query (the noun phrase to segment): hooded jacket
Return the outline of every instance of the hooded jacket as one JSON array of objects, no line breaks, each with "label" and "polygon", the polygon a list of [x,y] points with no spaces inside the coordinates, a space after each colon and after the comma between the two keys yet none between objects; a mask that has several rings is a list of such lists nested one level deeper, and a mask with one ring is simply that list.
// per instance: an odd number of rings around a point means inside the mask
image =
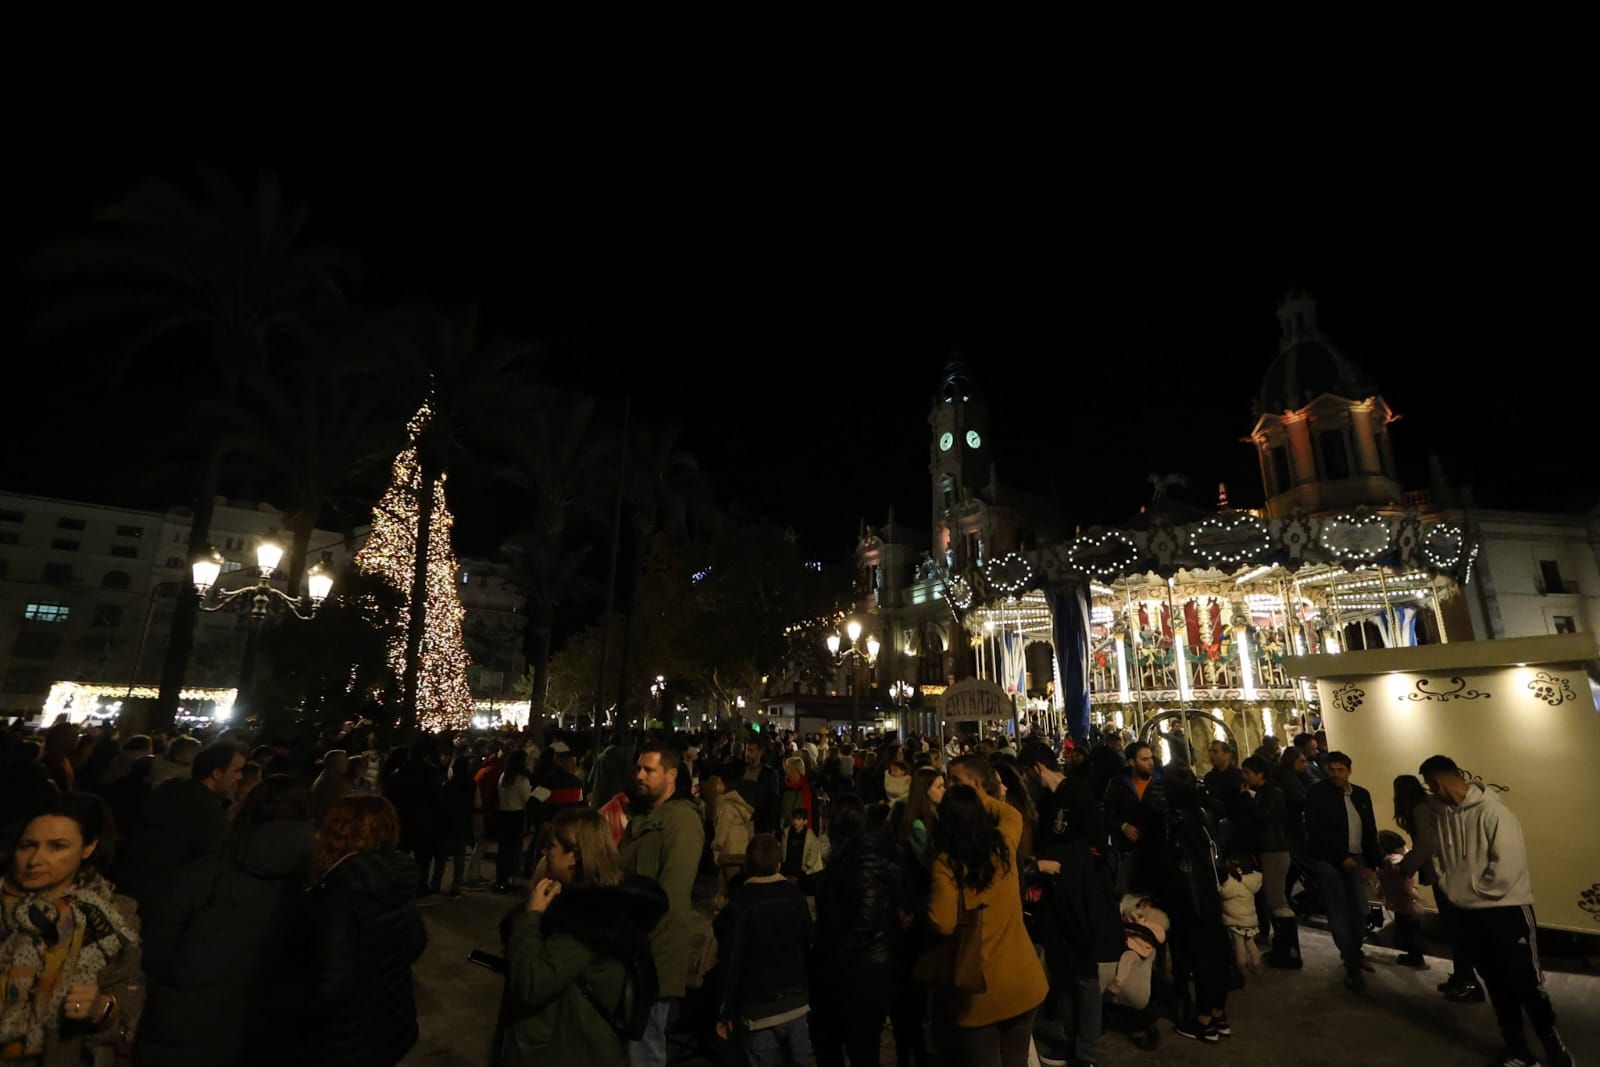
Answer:
[{"label": "hooded jacket", "polygon": [[295,1005],[286,995],[295,984],[283,975],[288,935],[300,927],[314,832],[308,823],[279,821],[249,828],[219,854],[186,865],[145,924],[143,961],[148,981],[147,1004],[138,1036],[139,1061],[179,1067],[204,1067],[242,1062],[282,1062],[281,1033],[295,1020]]},{"label": "hooded jacket", "polygon": [[1523,833],[1518,818],[1494,796],[1475,783],[1460,804],[1437,813],[1437,860],[1442,879],[1439,885],[1452,904],[1465,910],[1504,906],[1531,906],[1534,901]]},{"label": "hooded jacket", "polygon": [[623,872],[653,881],[666,893],[670,909],[652,930],[651,943],[662,998],[680,997],[685,993],[691,953],[693,910],[691,894],[704,843],[704,818],[700,802],[692,798],[673,798],[646,813],[635,814],[627,825],[619,850]]},{"label": "hooded jacket", "polygon": [[331,867],[309,892],[306,945],[312,953],[304,987],[306,1002],[297,1037],[303,1044],[287,1062],[344,1067],[394,1067],[419,1038],[411,968],[427,945],[427,934],[413,899],[419,875],[413,859],[401,853],[355,853]]},{"label": "hooded jacket", "polygon": [[[508,949],[504,1017],[506,1027],[495,1062],[501,1067],[543,1067],[557,1064],[624,1065],[629,1062],[627,1045],[594,1002],[607,1006],[617,1004],[627,975],[624,961],[632,956],[635,939],[648,937],[667,911],[667,898],[659,886],[645,879],[628,878],[620,886],[582,886],[565,889],[542,914],[524,910],[513,923]],[[580,983],[587,984],[595,1000],[584,993]]]}]

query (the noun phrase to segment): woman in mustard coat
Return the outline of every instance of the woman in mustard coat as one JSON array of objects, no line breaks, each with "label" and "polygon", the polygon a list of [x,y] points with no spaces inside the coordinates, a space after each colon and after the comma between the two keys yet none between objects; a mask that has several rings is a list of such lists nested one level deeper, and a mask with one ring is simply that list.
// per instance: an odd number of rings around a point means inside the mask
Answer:
[{"label": "woman in mustard coat", "polygon": [[1023,923],[1017,850],[1022,834],[1022,816],[1015,808],[963,785],[949,787],[939,808],[934,840],[937,854],[933,865],[929,920],[939,933],[953,934],[958,922],[958,897],[968,910],[981,909],[984,993],[954,993],[951,1004],[962,1050],[962,1062],[973,1067],[1026,1067],[1034,1014],[1048,993],[1048,982]]}]

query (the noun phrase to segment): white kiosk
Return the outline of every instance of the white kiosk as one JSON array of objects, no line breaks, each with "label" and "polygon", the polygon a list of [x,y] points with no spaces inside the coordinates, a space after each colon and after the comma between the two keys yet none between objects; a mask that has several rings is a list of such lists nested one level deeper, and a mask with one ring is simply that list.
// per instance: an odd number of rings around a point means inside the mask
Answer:
[{"label": "white kiosk", "polygon": [[1372,793],[1380,827],[1392,827],[1392,779],[1401,774],[1415,775],[1422,761],[1435,753],[1449,756],[1472,777],[1494,790],[1521,821],[1527,843],[1539,925],[1600,935],[1600,832],[1593,821],[1600,808],[1600,685],[1600,651],[1593,634],[1571,634],[1349,652],[1287,659],[1288,672],[1317,682],[1328,744],[1353,758],[1353,779]]}]

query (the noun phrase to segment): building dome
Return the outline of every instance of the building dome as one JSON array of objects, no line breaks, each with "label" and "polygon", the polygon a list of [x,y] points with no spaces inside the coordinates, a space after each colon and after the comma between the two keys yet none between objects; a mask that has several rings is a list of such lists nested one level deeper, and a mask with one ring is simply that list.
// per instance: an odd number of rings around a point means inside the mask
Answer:
[{"label": "building dome", "polygon": [[952,356],[947,362],[942,375],[936,398],[938,402],[948,404],[966,402],[978,397],[972,376],[964,362],[959,356]]},{"label": "building dome", "polygon": [[1297,290],[1288,294],[1277,310],[1282,332],[1279,354],[1265,374],[1255,405],[1256,415],[1297,410],[1324,394],[1332,394],[1356,401],[1378,394],[1376,387],[1356,365],[1344,356],[1320,330],[1317,324],[1315,299]]}]

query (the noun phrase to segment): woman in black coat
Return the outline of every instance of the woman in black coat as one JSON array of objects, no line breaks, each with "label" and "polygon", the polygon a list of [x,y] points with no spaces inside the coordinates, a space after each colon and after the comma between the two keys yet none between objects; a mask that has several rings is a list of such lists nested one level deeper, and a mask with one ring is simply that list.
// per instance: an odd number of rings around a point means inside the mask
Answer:
[{"label": "woman in black coat", "polygon": [[170,1067],[229,1067],[236,1064],[286,1063],[284,1036],[298,1019],[294,979],[283,974],[293,930],[298,930],[313,845],[309,795],[304,785],[285,775],[272,775],[251,792],[239,812],[221,853],[186,865],[144,923],[144,968],[149,986],[135,1050],[136,1062]]},{"label": "woman in black coat", "polygon": [[318,874],[308,897],[307,945],[310,955],[305,985],[306,1005],[299,1038],[303,1046],[290,1061],[327,1067],[394,1067],[416,1043],[418,1034],[411,968],[426,946],[427,934],[414,901],[419,875],[414,859],[396,851],[400,821],[391,803],[379,796],[348,795],[333,804],[318,830],[313,865]]},{"label": "woman in black coat", "polygon": [[852,1067],[877,1063],[883,1026],[896,996],[905,903],[893,832],[887,824],[868,826],[865,805],[854,795],[836,800],[829,832],[831,849],[827,865],[817,878],[815,948],[811,972],[813,1049],[819,1067],[842,1067],[847,1054]]},{"label": "woman in black coat", "polygon": [[1169,941],[1174,951],[1174,973],[1181,984],[1194,979],[1193,1009],[1177,1025],[1179,1035],[1212,1043],[1232,1033],[1225,1013],[1230,945],[1222,919],[1222,905],[1217,874],[1213,830],[1196,780],[1190,768],[1176,764],[1168,768],[1166,780],[1167,813],[1165,817],[1165,841],[1159,855],[1160,900],[1172,922]]}]

